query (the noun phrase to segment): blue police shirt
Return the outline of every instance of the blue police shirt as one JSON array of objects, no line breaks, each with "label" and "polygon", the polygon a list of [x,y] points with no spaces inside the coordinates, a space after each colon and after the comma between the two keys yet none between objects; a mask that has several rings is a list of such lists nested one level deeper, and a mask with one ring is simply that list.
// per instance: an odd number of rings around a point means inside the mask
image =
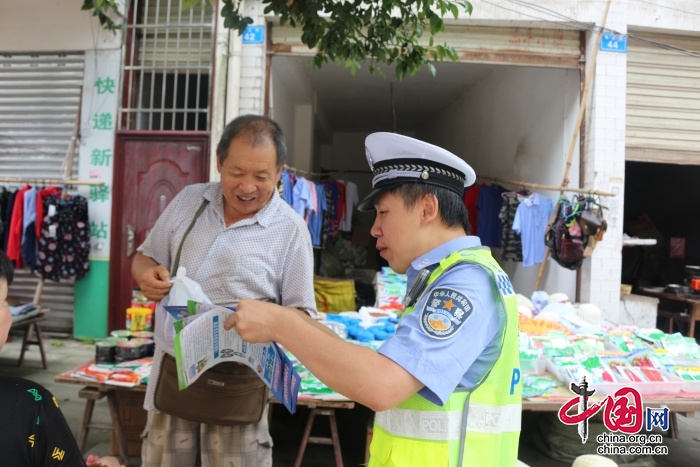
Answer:
[{"label": "blue police shirt", "polygon": [[[377,351],[394,361],[425,385],[418,393],[433,403],[443,405],[458,386],[472,388],[494,364],[498,357],[503,325],[497,311],[497,299],[489,274],[481,266],[473,264],[458,264],[442,275],[426,289],[410,314],[404,317],[395,335],[390,337]],[[434,270],[439,262],[453,252],[481,246],[479,238],[474,236],[464,236],[445,243],[414,260],[407,271],[407,280],[410,287],[420,270],[427,267]],[[458,326],[450,325],[442,326],[439,314],[431,312],[436,308],[456,312],[461,319]]]}]

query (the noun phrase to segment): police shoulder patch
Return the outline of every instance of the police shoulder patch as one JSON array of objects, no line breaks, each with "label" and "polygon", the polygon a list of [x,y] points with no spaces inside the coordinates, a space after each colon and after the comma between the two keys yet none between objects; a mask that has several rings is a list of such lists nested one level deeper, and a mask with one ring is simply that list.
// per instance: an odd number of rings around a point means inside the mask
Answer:
[{"label": "police shoulder patch", "polygon": [[420,325],[424,332],[429,336],[438,339],[447,339],[456,333],[471,315],[473,311],[473,304],[465,295],[455,289],[443,287],[439,287],[430,291],[423,309],[420,314]]}]

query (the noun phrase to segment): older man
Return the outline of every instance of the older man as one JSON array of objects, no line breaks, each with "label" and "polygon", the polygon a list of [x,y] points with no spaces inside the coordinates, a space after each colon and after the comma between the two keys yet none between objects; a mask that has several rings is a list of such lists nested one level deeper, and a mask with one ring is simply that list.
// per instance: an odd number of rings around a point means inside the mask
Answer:
[{"label": "older man", "polygon": [[[222,181],[188,186],[169,204],[139,249],[132,266],[132,274],[147,297],[156,300],[167,298],[159,304],[156,321],[169,325],[161,306],[167,304],[172,269],[177,256],[188,277],[198,282],[209,299],[216,305],[232,306],[242,299],[256,299],[279,304],[282,313],[293,315],[308,323],[316,313],[313,286],[313,256],[310,236],[304,220],[281,199],[276,189],[286,157],[286,148],[281,128],[267,117],[249,115],[237,118],[227,125],[217,147],[217,166]],[[146,395],[145,406],[149,413],[142,453],[143,465],[147,467],[200,465],[204,467],[235,466],[259,467],[272,465],[271,440],[265,410],[259,422],[227,426],[184,419],[157,411],[153,401],[161,361],[171,346],[172,329],[158,328],[153,368]],[[212,406],[224,406],[227,400],[211,400]]]}]

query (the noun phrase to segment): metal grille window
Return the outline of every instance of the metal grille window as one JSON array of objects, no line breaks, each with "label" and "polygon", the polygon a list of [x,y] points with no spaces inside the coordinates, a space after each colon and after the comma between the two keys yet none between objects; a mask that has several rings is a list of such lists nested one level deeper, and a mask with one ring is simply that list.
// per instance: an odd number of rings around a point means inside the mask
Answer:
[{"label": "metal grille window", "polygon": [[214,12],[209,2],[204,2],[191,9],[182,10],[180,0],[133,0],[129,19],[126,29],[125,65],[123,69],[123,91],[120,123],[121,129],[140,130],[173,130],[188,131],[209,129],[209,110],[210,106],[214,27]]}]

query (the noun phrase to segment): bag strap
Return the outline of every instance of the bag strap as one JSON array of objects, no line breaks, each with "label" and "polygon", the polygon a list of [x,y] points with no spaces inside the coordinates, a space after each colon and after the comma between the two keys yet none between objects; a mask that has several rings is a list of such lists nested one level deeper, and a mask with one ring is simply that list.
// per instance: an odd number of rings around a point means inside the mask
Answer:
[{"label": "bag strap", "polygon": [[209,203],[210,200],[204,199],[198,210],[184,234],[178,248],[175,259],[173,267],[171,274],[173,275],[177,274],[177,270],[179,266],[180,257],[184,242],[187,236],[190,232],[195,224],[197,220],[200,216]]}]

